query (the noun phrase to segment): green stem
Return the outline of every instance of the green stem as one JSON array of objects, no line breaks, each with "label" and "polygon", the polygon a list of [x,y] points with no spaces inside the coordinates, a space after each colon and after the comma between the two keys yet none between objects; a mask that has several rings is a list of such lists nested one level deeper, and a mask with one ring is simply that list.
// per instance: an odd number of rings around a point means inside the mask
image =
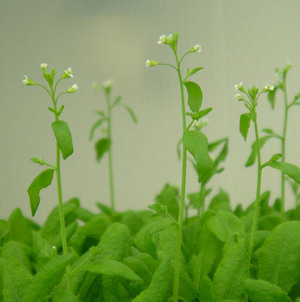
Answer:
[{"label": "green stem", "polygon": [[[175,266],[174,271],[173,294],[173,302],[177,302],[178,300],[179,281],[180,267],[181,243],[184,208],[185,206],[185,198],[186,176],[186,149],[184,145],[183,146],[182,172],[181,191],[181,195],[179,212],[178,221],[177,233],[176,242],[176,247]],[[185,108],[184,93],[183,84],[180,67],[180,62],[179,62],[176,50],[174,52],[177,64],[177,70],[180,86],[181,97],[182,115],[182,122],[183,136],[186,130],[186,121]]]},{"label": "green stem", "polygon": [[110,99],[110,95],[108,91],[107,94],[108,112],[107,124],[108,122],[108,135],[109,143],[110,143],[108,152],[109,160],[109,174],[110,186],[110,190],[111,208],[113,212],[115,208],[114,191],[113,173],[112,162],[112,149],[111,130],[111,112]]},{"label": "green stem", "polygon": [[[284,121],[282,139],[281,149],[282,157],[282,162],[285,162],[286,136],[287,129],[288,109],[287,93],[285,81],[284,82],[284,91],[283,89],[284,95]],[[284,173],[281,173],[281,201],[280,208],[282,223],[285,219],[285,211],[284,207],[285,203],[285,177]]]},{"label": "green stem", "polygon": [[255,132],[257,151],[257,188],[256,195],[255,208],[253,222],[250,240],[248,252],[249,256],[249,269],[250,271],[250,266],[252,255],[256,230],[257,228],[257,224],[259,213],[260,194],[261,188],[261,176],[262,170],[261,159],[261,155],[259,145],[259,137],[255,107],[253,116],[254,120]]},{"label": "green stem", "polygon": [[[61,181],[60,160],[60,151],[57,141],[56,143],[56,166],[57,186],[58,196],[59,210],[60,224],[62,243],[63,250],[63,254],[66,255],[68,254],[67,243],[65,227],[64,212],[63,206],[62,191]],[[67,277],[68,289],[71,293],[72,291],[72,281],[70,271],[70,266],[66,267]],[[51,86],[51,91],[54,110],[57,110],[56,102],[55,100],[55,96],[52,88]],[[55,118],[55,122],[59,120],[59,118],[56,114]]]}]

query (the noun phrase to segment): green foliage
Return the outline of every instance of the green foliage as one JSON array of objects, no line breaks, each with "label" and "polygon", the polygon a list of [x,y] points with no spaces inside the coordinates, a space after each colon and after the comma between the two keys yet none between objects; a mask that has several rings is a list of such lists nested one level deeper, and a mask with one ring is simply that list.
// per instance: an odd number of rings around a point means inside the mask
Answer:
[{"label": "green foliage", "polygon": [[203,97],[202,91],[199,85],[194,82],[188,81],[186,82],[184,82],[184,84],[187,90],[188,94],[188,104],[192,112],[198,112],[201,106]]},{"label": "green foliage", "polygon": [[97,160],[99,162],[100,160],[103,156],[109,149],[111,144],[110,140],[107,138],[102,138],[95,143],[95,147]]}]

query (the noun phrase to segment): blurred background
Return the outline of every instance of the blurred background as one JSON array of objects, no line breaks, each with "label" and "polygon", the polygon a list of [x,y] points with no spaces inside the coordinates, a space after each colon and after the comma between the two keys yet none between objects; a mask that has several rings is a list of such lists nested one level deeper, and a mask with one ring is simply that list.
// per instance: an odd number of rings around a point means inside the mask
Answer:
[{"label": "blurred background", "polygon": [[[213,0],[209,1],[187,0],[142,1],[138,0],[85,0],[58,0],[46,1],[0,0],[0,163],[0,218],[7,218],[15,207],[20,207],[25,215],[31,216],[27,189],[31,181],[44,169],[28,160],[33,157],[42,157],[48,162],[55,163],[55,141],[51,126],[53,115],[47,109],[51,104],[49,98],[41,88],[24,86],[21,81],[25,74],[36,82],[44,83],[39,63],[48,63],[48,68],[55,67],[58,76],[68,67],[72,67],[74,78],[63,82],[59,89],[66,89],[74,83],[79,85],[78,93],[64,96],[59,100],[66,106],[61,118],[69,124],[73,136],[74,154],[62,163],[63,201],[77,196],[85,208],[96,210],[95,202],[100,201],[109,205],[109,188],[107,154],[97,165],[93,142],[89,141],[90,128],[97,118],[93,111],[106,108],[104,93],[92,90],[93,81],[100,83],[107,79],[115,79],[112,96],[123,95],[123,101],[134,109],[138,119],[138,125],[133,124],[127,112],[120,107],[114,111],[112,124],[116,210],[135,209],[145,209],[154,199],[166,183],[179,186],[181,181],[181,165],[177,158],[176,145],[181,136],[181,114],[180,93],[176,72],[164,66],[145,68],[145,59],[151,59],[166,63],[174,63],[173,55],[168,46],[156,44],[161,34],[179,33],[179,53],[183,53],[199,42],[203,52],[189,55],[184,62],[183,69],[204,66],[204,70],[193,76],[193,80],[201,86],[204,95],[202,108],[213,107],[207,127],[203,130],[210,141],[229,136],[229,155],[224,165],[225,171],[210,182],[213,189],[210,198],[222,188],[229,193],[233,207],[241,202],[245,206],[255,199],[256,183],[256,165],[249,168],[243,167],[250,153],[254,136],[252,126],[246,143],[239,132],[239,116],[247,110],[235,98],[234,84],[243,81],[245,86],[275,84],[278,79],[274,71],[276,67],[284,67],[289,60],[293,66],[288,76],[288,92],[290,101],[300,90],[300,36],[299,1],[265,0]],[[281,133],[283,122],[283,95],[278,93],[276,108],[272,111],[265,95],[261,97],[258,109],[259,128],[271,128]],[[299,109],[294,106],[289,115],[287,142],[287,161],[300,166],[300,130]],[[35,218],[41,223],[57,203],[56,180],[53,185],[41,192],[41,203]],[[280,195],[280,172],[267,168],[263,171],[262,190],[272,190],[272,201]],[[269,142],[262,152],[263,161],[268,160],[272,154],[281,152],[279,142],[274,140]],[[187,193],[198,190],[197,178],[192,166],[188,164]],[[294,205],[293,196],[287,183],[287,208]],[[95,137],[102,136],[100,130]]]}]

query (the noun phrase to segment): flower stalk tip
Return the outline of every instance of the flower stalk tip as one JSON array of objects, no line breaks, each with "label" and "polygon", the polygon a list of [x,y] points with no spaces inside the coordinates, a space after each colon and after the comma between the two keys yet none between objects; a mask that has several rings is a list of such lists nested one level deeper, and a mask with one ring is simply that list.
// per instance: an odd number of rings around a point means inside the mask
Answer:
[{"label": "flower stalk tip", "polygon": [[25,74],[24,78],[25,77],[22,81],[23,84],[26,85],[30,86],[31,85],[35,85],[36,84],[33,80],[29,79]]},{"label": "flower stalk tip", "polygon": [[146,60],[145,62],[145,66],[148,67],[153,67],[158,65],[158,62],[153,60]]},{"label": "flower stalk tip", "polygon": [[70,67],[68,68],[64,71],[64,73],[62,77],[64,79],[73,78],[74,77],[72,73],[72,69]]},{"label": "flower stalk tip", "polygon": [[201,51],[201,46],[198,44],[195,45],[188,51],[193,52],[197,52],[201,53],[202,49]]},{"label": "flower stalk tip", "polygon": [[68,89],[68,93],[73,93],[77,92],[77,91],[79,87],[76,83],[74,84]]}]

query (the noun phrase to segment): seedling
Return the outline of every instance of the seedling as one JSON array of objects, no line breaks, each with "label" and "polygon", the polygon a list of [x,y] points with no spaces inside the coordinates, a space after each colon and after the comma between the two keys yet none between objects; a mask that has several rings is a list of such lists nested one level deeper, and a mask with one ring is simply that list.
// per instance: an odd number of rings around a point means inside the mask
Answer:
[{"label": "seedling", "polygon": [[[182,168],[181,193],[178,221],[176,244],[176,250],[174,274],[173,289],[173,301],[178,302],[179,275],[180,269],[180,259],[182,235],[182,229],[185,205],[186,177],[186,168],[187,150],[191,153],[196,163],[198,175],[198,181],[202,182],[205,177],[213,168],[213,163],[208,153],[208,142],[206,136],[201,132],[194,130],[190,130],[191,126],[209,113],[213,108],[208,108],[200,111],[203,97],[202,91],[199,85],[191,81],[187,81],[188,78],[199,71],[203,69],[203,67],[198,67],[191,69],[187,68],[187,75],[183,78],[181,70],[183,60],[187,55],[192,53],[201,52],[201,47],[198,43],[179,58],[177,50],[178,38],[178,34],[176,33],[168,36],[164,35],[160,36],[158,44],[168,45],[174,54],[176,64],[160,63],[153,60],[146,60],[145,65],[148,67],[152,67],[160,65],[164,65],[172,68],[176,70],[178,76],[181,96],[182,131],[182,140],[183,144],[182,151]],[[192,112],[186,113],[185,104],[184,86],[185,86],[188,94],[188,104]],[[186,115],[190,116],[192,120],[188,126],[186,126]]]},{"label": "seedling", "polygon": [[[49,88],[30,79],[26,75],[22,82],[28,86],[38,86],[43,88],[49,96],[52,102],[52,107],[48,107],[48,110],[54,114],[54,122],[52,123],[52,127],[56,140],[56,164],[54,165],[47,163],[43,158],[32,158],[31,161],[40,165],[50,167],[50,169],[46,169],[37,176],[30,185],[28,189],[28,193],[30,200],[30,204],[32,216],[34,216],[40,203],[40,191],[51,184],[54,174],[56,171],[57,186],[61,235],[62,241],[63,253],[67,255],[68,251],[65,227],[63,203],[61,179],[60,158],[61,154],[64,160],[68,158],[73,152],[73,147],[71,133],[68,124],[64,121],[59,119],[64,109],[64,105],[61,105],[58,109],[58,102],[60,97],[65,94],[76,93],[79,85],[75,84],[65,91],[57,93],[57,88],[60,81],[71,78],[73,78],[71,67],[65,70],[62,76],[54,83],[55,73],[56,73],[53,67],[50,73],[47,70],[47,63],[41,63],[41,70],[44,77],[48,84]],[[71,279],[69,267],[67,268],[68,282],[68,286],[71,290]]]},{"label": "seedling", "polygon": [[[120,106],[126,109],[130,115],[134,123],[137,123],[137,119],[135,114],[131,108],[127,105],[122,102],[122,97],[118,96],[113,102],[111,99],[111,89],[113,85],[113,80],[108,80],[102,83],[102,88],[105,93],[107,105],[107,111],[95,111],[96,114],[100,116],[100,117],[92,127],[90,134],[90,140],[93,140],[95,129],[102,127],[106,123],[106,127],[101,129],[104,134],[105,132],[105,137],[98,140],[95,145],[97,159],[98,163],[105,153],[108,152],[109,168],[110,194],[110,198],[111,210],[114,211],[115,209],[114,187],[113,168],[112,145],[112,113],[113,109]],[[94,89],[99,91],[101,89],[99,85],[95,83],[94,85]]]}]

